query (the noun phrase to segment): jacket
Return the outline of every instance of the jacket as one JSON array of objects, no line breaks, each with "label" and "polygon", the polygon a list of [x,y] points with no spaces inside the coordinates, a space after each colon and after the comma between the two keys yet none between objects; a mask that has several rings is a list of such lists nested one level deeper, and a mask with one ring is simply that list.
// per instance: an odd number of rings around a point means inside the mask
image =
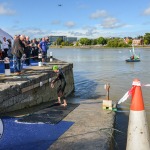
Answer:
[{"label": "jacket", "polygon": [[21,40],[18,38],[17,37],[14,41],[13,48],[12,47],[12,52],[11,53],[16,56],[16,57],[21,58],[24,53],[24,49],[25,47]]}]

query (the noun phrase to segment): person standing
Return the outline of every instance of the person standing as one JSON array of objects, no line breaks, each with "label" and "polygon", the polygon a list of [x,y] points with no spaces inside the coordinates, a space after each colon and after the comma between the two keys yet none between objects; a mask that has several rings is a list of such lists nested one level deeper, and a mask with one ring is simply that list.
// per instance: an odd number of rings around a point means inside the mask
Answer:
[{"label": "person standing", "polygon": [[13,57],[12,56],[11,53],[12,47],[12,43],[10,39],[7,40],[9,44],[8,46],[9,48],[7,53],[9,58]]},{"label": "person standing", "polygon": [[47,43],[45,39],[46,38],[42,38],[42,40],[38,45],[39,49],[42,53],[42,62],[45,63],[47,58]]},{"label": "person standing", "polygon": [[[67,106],[67,102],[65,97],[65,93],[64,93],[66,85],[66,81],[65,76],[61,69],[59,69],[57,65],[54,65],[52,69],[53,69],[53,70],[57,75],[57,76],[51,83],[51,88],[55,88],[54,87],[55,82],[60,81],[59,84],[60,82],[60,84],[57,89],[58,101],[59,105],[60,104],[63,106]],[[62,101],[65,103],[61,104],[61,100],[64,100]]]},{"label": "person standing", "polygon": [[0,60],[2,60],[2,44],[0,40]]},{"label": "person standing", "polygon": [[6,37],[4,37],[2,43],[2,47],[3,55],[3,59],[6,57],[8,57],[9,43],[6,39]]},{"label": "person standing", "polygon": [[21,65],[21,61],[22,55],[25,55],[24,52],[25,45],[23,43],[25,36],[24,35],[20,35],[22,36],[15,37],[13,45],[12,52],[14,59],[14,69],[15,71],[13,72],[17,72],[18,75],[21,74],[21,69],[22,69]]},{"label": "person standing", "polygon": [[30,64],[31,48],[30,43],[31,45],[31,43],[28,36],[27,35],[24,42],[25,46],[24,52],[26,56],[25,62],[26,66],[29,66]]},{"label": "person standing", "polygon": [[32,53],[33,58],[34,56],[33,60],[38,60],[38,49],[39,51],[38,44],[39,44],[38,41],[37,42],[35,38],[34,38],[31,43]]}]

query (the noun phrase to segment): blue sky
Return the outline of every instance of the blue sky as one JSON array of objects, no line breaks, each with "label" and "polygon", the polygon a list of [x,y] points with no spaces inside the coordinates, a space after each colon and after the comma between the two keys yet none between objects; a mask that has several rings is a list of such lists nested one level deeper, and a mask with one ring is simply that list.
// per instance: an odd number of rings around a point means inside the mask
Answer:
[{"label": "blue sky", "polygon": [[[24,34],[30,36],[31,38],[36,37],[40,37],[52,35],[62,35],[81,38],[82,37],[93,38],[97,38],[101,36],[106,37],[111,37],[113,36],[118,37],[123,37],[128,36],[135,37],[139,35],[143,35],[147,32],[150,32],[150,0],[144,0],[140,1],[136,0],[78,0],[0,0],[0,28],[4,30],[13,36],[16,34]],[[58,6],[60,4],[63,6]]]}]

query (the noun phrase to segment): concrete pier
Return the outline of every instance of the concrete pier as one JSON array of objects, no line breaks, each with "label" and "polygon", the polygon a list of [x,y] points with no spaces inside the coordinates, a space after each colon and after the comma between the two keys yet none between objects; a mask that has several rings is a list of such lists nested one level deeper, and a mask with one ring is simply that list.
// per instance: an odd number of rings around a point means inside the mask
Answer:
[{"label": "concrete pier", "polygon": [[[56,64],[62,68],[66,77],[67,83],[66,92],[65,90],[66,95],[71,94],[74,89],[73,64],[57,60],[52,61],[54,62],[50,62],[45,66],[40,67],[38,66],[31,66],[28,68],[24,69],[24,73],[22,75],[18,76],[12,74],[11,76],[0,75],[0,114],[3,116],[10,114],[7,116],[14,116],[20,118],[28,113],[28,114],[32,114],[32,111],[37,112],[35,111],[41,110],[46,107],[48,102],[48,105],[53,104],[57,97],[56,88],[57,84],[54,89],[50,88],[50,81],[55,77],[55,73],[52,70],[52,66]],[[112,111],[102,109],[102,99],[88,99],[90,100],[81,101],[78,107],[77,107],[66,116],[62,121],[71,122],[72,126],[63,134],[56,140],[56,138],[54,139],[54,143],[47,149],[52,150],[109,150],[113,150],[114,137],[113,132],[114,134],[114,127],[115,113]],[[41,141],[41,138],[39,134],[39,141]],[[51,132],[47,134],[51,134]],[[38,107],[39,108],[33,108]]]},{"label": "concrete pier", "polygon": [[66,95],[69,95],[74,89],[73,67],[73,64],[61,61],[54,59],[54,61],[50,62],[45,65],[41,67],[37,66],[31,66],[23,69],[23,74],[19,76],[17,76],[12,73],[11,76],[0,75],[0,113],[3,113],[17,110],[31,107],[46,102],[52,102],[52,101],[57,99],[57,91],[56,93],[57,82],[54,89],[50,88],[50,84],[51,80],[57,75],[52,71],[52,66],[57,64],[60,68],[61,67],[66,77],[67,82],[66,91],[65,90]]},{"label": "concrete pier", "polygon": [[96,99],[90,99],[92,100],[87,100],[83,102],[73,111],[63,120],[66,121],[70,121],[75,122],[68,131],[63,134],[54,144],[49,147],[49,150],[109,150],[113,149],[113,144],[114,140],[113,133],[113,129],[115,117],[115,113],[111,111],[103,110],[102,107],[102,100]]}]

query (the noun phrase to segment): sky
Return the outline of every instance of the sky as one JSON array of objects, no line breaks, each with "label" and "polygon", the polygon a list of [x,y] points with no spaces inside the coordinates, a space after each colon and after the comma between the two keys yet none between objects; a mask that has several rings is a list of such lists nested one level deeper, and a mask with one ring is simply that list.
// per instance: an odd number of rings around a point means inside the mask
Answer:
[{"label": "sky", "polygon": [[35,38],[43,37],[53,35],[61,35],[71,37],[75,37],[82,38],[84,37],[92,39],[100,37],[136,37],[140,35],[144,35],[145,33],[150,32],[150,0],[102,0],[0,0],[0,28],[8,33],[13,36],[15,35],[22,34]]}]

